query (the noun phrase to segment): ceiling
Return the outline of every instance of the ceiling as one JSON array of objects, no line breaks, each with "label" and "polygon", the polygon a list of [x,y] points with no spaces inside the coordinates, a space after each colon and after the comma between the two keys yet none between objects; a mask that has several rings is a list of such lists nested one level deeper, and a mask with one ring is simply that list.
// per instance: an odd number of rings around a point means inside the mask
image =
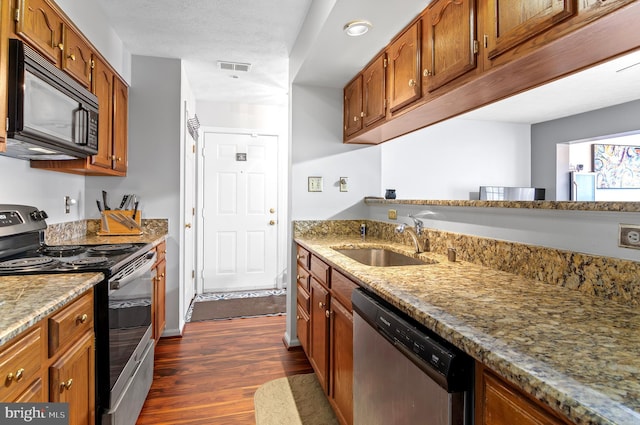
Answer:
[{"label": "ceiling", "polygon": [[[131,54],[182,59],[187,77],[197,100],[232,103],[287,104],[289,56],[304,24],[305,36],[314,29],[315,39],[304,53],[304,61],[294,79],[295,83],[340,89],[429,3],[424,0],[405,0],[398,2],[383,0],[337,0],[324,16],[316,11],[331,4],[330,0],[96,0]],[[539,122],[626,102],[640,98],[640,64],[640,53],[635,53],[632,57],[620,59],[471,112],[462,117],[484,119],[526,123]],[[373,28],[363,37],[348,37],[342,31],[344,23],[356,19],[366,19],[373,23]],[[218,61],[252,64],[248,73],[218,69]]]}]

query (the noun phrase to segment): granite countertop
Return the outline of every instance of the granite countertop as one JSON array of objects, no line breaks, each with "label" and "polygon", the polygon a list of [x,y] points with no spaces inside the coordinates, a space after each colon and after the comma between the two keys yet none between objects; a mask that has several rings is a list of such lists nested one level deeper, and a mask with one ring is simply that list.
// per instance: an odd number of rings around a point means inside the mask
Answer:
[{"label": "granite countertop", "polygon": [[56,274],[17,276],[6,276],[0,277],[0,347],[51,313],[61,308],[104,279],[103,273],[90,273]]},{"label": "granite countertop", "polygon": [[385,241],[344,237],[295,237],[296,241],[357,281],[457,346],[515,385],[576,423],[605,424],[640,424],[640,311],[635,308],[559,286],[546,284],[512,274],[465,262],[449,262],[444,255],[429,252],[420,254],[424,259],[436,260],[436,264],[395,267],[369,267],[330,249],[362,246],[387,248],[411,255],[409,246]]}]

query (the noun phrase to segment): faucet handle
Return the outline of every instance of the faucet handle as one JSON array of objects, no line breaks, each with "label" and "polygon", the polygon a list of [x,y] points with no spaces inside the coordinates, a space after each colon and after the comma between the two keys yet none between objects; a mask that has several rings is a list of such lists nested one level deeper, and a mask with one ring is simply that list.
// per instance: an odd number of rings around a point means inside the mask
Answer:
[{"label": "faucet handle", "polygon": [[395,232],[398,233],[403,233],[406,225],[404,223],[400,223],[395,229]]},{"label": "faucet handle", "polygon": [[414,222],[415,227],[417,235],[418,234],[420,234],[422,230],[424,224],[422,220],[419,219],[412,215],[409,215],[409,216]]}]

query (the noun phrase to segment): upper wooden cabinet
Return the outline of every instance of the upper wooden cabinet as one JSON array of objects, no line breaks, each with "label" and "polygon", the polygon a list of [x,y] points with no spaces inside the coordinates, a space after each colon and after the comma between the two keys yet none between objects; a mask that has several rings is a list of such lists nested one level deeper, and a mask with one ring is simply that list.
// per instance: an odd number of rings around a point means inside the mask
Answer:
[{"label": "upper wooden cabinet", "polygon": [[362,73],[362,91],[363,125],[365,128],[370,126],[385,118],[386,114],[386,81],[385,74],[387,61],[385,53],[382,53],[369,64]]},{"label": "upper wooden cabinet", "polygon": [[14,19],[16,22],[16,34],[26,41],[31,46],[57,66],[61,66],[61,53],[64,49],[63,40],[63,20],[56,8],[49,0],[16,0],[17,7],[14,13]]},{"label": "upper wooden cabinet", "polygon": [[478,43],[476,37],[476,16],[474,0],[437,0],[429,6],[422,18],[422,74],[423,90],[425,94],[433,91],[466,73],[476,68],[476,58],[478,51]]},{"label": "upper wooden cabinet", "polygon": [[94,63],[92,82],[92,90],[98,99],[99,114],[98,133],[98,140],[100,141],[97,154],[92,156],[90,165],[108,169],[112,168],[113,146],[113,142],[103,143],[102,141],[113,141],[113,113],[114,74],[108,66],[102,61],[98,59]]},{"label": "upper wooden cabinet", "polygon": [[125,175],[127,170],[128,162],[127,152],[128,140],[128,86],[120,78],[115,78],[114,82],[113,109],[113,140],[112,140],[114,152],[112,169],[119,175]]},{"label": "upper wooden cabinet", "polygon": [[362,122],[362,117],[363,113],[362,108],[362,74],[358,74],[344,89],[344,106],[343,110],[344,116],[344,135],[347,137],[357,132],[363,128]]},{"label": "upper wooden cabinet", "polygon": [[421,34],[420,29],[420,21],[417,21],[408,28],[396,39],[391,43],[387,49],[387,57],[388,63],[387,68],[388,96],[387,94],[389,112],[394,113],[415,101],[420,99],[422,92],[421,87],[420,38]]},{"label": "upper wooden cabinet", "polygon": [[488,51],[487,56],[492,59],[555,25],[559,22],[572,16],[577,10],[577,0],[515,0],[509,1],[487,0],[487,11],[490,22],[486,32],[486,46]]},{"label": "upper wooden cabinet", "polygon": [[88,43],[75,31],[70,26],[64,25],[64,44],[62,63],[62,69],[64,70],[87,88],[91,87],[93,53]]}]

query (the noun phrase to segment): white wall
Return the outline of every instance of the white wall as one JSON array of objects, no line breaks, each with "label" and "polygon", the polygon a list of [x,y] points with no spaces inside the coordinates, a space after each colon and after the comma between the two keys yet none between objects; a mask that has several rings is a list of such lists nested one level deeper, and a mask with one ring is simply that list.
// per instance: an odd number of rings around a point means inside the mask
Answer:
[{"label": "white wall", "polygon": [[[128,168],[127,177],[86,177],[86,192],[89,199],[99,196],[102,189],[109,191],[113,204],[125,194],[132,193],[139,195],[142,218],[161,218],[169,220],[169,233],[167,237],[167,294],[166,298],[167,326],[165,335],[180,334],[180,294],[181,288],[179,270],[180,246],[180,184],[181,178],[180,169],[182,126],[182,66],[180,60],[133,55],[132,60],[132,85],[129,92],[129,111]],[[88,205],[87,217],[98,217],[97,210]]]},{"label": "white wall", "polygon": [[[291,198],[291,220],[354,218],[360,218],[367,215],[362,202],[364,196],[380,196],[380,146],[349,145],[342,143],[342,90],[296,85],[293,89],[292,103],[291,178],[290,182]],[[324,188],[322,192],[308,192],[308,176],[322,176]],[[340,177],[348,177],[348,192],[340,192],[338,184]]]},{"label": "white wall", "polygon": [[438,199],[459,200],[478,199],[479,185],[518,186],[530,186],[530,125],[471,120],[455,118],[414,132],[382,144],[382,168],[382,189],[396,189],[397,199]]}]

